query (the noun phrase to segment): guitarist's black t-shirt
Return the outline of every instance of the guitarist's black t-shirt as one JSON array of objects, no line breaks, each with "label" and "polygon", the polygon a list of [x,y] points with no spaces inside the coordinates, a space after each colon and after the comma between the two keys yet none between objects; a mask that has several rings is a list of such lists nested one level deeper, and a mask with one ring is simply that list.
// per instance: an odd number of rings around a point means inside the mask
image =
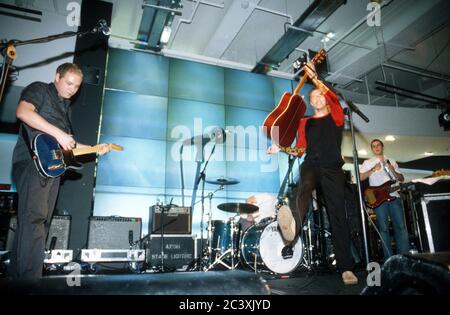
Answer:
[{"label": "guitarist's black t-shirt", "polygon": [[[53,83],[34,82],[23,89],[19,102],[24,101],[31,103],[35,106],[37,113],[50,123],[54,125],[68,133],[72,133],[70,118],[70,101],[59,97],[56,87]],[[39,132],[23,123],[22,123],[20,128],[18,140],[14,149],[12,160],[14,164],[26,160],[31,160],[31,157],[27,142],[23,139],[23,133],[22,129],[27,132],[30,143]]]},{"label": "guitarist's black t-shirt", "polygon": [[343,126],[336,126],[331,114],[318,118],[309,118],[305,126],[305,130],[307,145],[306,157],[304,163],[309,165],[332,168],[341,168],[344,163],[340,154],[340,150],[342,139]]}]

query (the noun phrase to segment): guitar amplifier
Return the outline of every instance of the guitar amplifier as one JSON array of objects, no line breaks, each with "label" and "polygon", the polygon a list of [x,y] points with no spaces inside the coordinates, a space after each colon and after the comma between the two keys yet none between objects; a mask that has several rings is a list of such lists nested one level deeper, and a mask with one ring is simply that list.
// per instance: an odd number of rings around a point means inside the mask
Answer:
[{"label": "guitar amplifier", "polygon": [[88,248],[91,249],[129,249],[131,244],[136,243],[141,238],[142,224],[141,218],[120,217],[112,216],[107,217],[99,216],[92,216],[89,221]]},{"label": "guitar amplifier", "polygon": [[149,224],[148,228],[149,234],[161,234],[161,228],[163,222],[164,234],[191,234],[192,216],[192,207],[167,206],[155,205],[150,207],[149,220]]},{"label": "guitar amplifier", "polygon": [[71,219],[71,216],[67,215],[65,216],[55,215],[52,219],[49,231],[47,238],[46,247],[47,250],[54,250],[56,249],[61,250],[68,250]]},{"label": "guitar amplifier", "polygon": [[[50,251],[50,247],[53,247],[52,250],[66,250],[68,249],[70,229],[71,220],[71,216],[61,216],[55,215],[52,219],[46,243],[46,249]],[[13,215],[10,219],[5,250],[10,251],[12,250],[15,236],[15,232],[17,228],[17,217]]]}]

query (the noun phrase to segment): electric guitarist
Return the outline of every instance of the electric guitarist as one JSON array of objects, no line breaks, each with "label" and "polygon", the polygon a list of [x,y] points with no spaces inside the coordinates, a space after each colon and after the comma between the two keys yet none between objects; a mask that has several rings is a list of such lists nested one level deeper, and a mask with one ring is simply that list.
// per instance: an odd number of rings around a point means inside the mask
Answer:
[{"label": "electric guitarist", "polygon": [[[389,231],[389,217],[391,221],[394,229],[397,254],[406,254],[409,250],[409,239],[402,204],[397,191],[390,192],[390,188],[391,184],[404,181],[404,177],[401,173],[395,160],[384,155],[384,145],[382,141],[374,138],[371,142],[371,147],[374,157],[363,162],[360,171],[361,180],[369,179],[369,187],[365,192],[366,203],[377,205],[374,209],[376,215],[378,227],[382,238],[382,246],[385,259],[389,258],[393,253]],[[384,192],[387,188],[388,192]]]},{"label": "electric guitarist", "polygon": [[[53,137],[64,150],[71,150],[76,147],[81,148],[87,146],[76,142],[71,132],[70,111],[71,98],[77,93],[82,82],[83,76],[81,69],[76,65],[71,63],[65,63],[58,66],[53,83],[34,82],[23,89],[16,112],[16,116],[21,122],[19,134],[13,155],[13,178],[18,194],[18,226],[15,234],[10,267],[8,271],[10,278],[37,278],[42,276],[42,270],[45,251],[45,242],[59,189],[60,177],[50,178],[42,178],[34,164],[30,141],[39,133],[44,133]],[[102,155],[108,152],[110,148],[102,144],[98,154]]]}]

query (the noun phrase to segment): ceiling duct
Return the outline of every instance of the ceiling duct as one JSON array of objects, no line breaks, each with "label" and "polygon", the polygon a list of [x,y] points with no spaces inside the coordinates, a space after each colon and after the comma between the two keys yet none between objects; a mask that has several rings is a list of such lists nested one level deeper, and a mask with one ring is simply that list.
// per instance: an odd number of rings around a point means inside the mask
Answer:
[{"label": "ceiling duct", "polygon": [[342,5],[346,3],[346,0],[328,1],[315,0],[305,11],[293,25],[288,25],[285,33],[269,51],[257,64],[252,71],[256,73],[266,73],[274,69],[277,69],[280,63],[289,56],[290,53],[304,41],[307,37],[312,35],[315,30],[336,10]]},{"label": "ceiling duct", "polygon": [[175,15],[181,15],[181,9],[180,0],[146,0],[142,6],[143,10],[141,22],[139,27],[138,38],[136,39],[147,43],[147,45],[136,45],[136,48],[143,49],[148,49],[156,51],[160,51],[162,49],[161,36],[165,28],[170,30],[173,19]]}]

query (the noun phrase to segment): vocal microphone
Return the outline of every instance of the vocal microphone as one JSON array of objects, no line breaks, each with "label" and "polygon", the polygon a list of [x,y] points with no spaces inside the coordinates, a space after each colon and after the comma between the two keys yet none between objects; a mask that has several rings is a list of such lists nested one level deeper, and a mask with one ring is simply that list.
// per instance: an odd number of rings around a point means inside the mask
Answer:
[{"label": "vocal microphone", "polygon": [[111,34],[111,30],[109,26],[108,28],[107,21],[104,19],[100,19],[102,20],[99,20],[96,26],[92,31],[92,33],[102,33],[106,36],[108,36]]},{"label": "vocal microphone", "polygon": [[226,134],[230,134],[232,132],[231,131],[219,127],[215,128],[214,128],[211,134],[207,135],[207,134],[195,136],[190,138],[183,141],[183,145],[193,145],[200,144],[203,146],[210,142],[210,141],[214,141],[216,144],[220,144],[225,142],[226,140]]}]

